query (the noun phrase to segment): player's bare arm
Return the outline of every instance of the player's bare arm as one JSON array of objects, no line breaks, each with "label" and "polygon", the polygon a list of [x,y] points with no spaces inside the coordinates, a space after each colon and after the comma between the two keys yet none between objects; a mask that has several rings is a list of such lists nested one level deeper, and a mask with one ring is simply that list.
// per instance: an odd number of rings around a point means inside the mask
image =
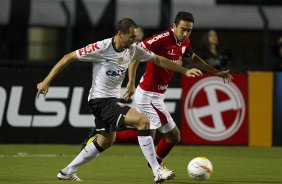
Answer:
[{"label": "player's bare arm", "polygon": [[193,77],[193,78],[197,76],[201,76],[202,74],[202,72],[198,69],[194,68],[190,69],[187,69],[179,65],[164,57],[157,55],[155,55],[152,59],[151,61],[155,64],[161,67],[171,70],[175,72],[178,72],[188,77]]},{"label": "player's bare arm", "polygon": [[38,98],[40,94],[43,94],[44,96],[45,97],[48,91],[49,86],[52,81],[66,66],[72,62],[77,61],[78,61],[75,51],[64,56],[52,69],[45,79],[41,82],[37,84],[37,89],[38,91],[36,97]]},{"label": "player's bare arm", "polygon": [[191,57],[187,58],[188,57],[183,57],[183,60],[202,70],[204,70],[219,77],[223,78],[224,84],[225,82],[230,83],[233,78],[231,74],[230,75],[229,70],[219,71],[213,67],[209,65],[201,58],[198,55],[194,54]]},{"label": "player's bare arm", "polygon": [[140,62],[139,60],[133,60],[135,61],[131,62],[128,68],[128,81],[125,94],[123,95],[124,99],[124,100],[128,101],[131,96],[135,93],[135,86],[136,72]]}]

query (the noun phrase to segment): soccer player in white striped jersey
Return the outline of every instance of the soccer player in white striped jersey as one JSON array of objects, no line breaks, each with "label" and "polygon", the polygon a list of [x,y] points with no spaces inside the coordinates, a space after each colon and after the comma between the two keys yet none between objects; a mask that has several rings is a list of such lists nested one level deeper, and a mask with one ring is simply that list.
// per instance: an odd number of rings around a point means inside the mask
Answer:
[{"label": "soccer player in white striped jersey", "polygon": [[174,171],[166,170],[157,162],[153,139],[150,134],[148,118],[140,113],[135,109],[124,104],[119,101],[120,95],[121,85],[128,67],[136,60],[146,61],[149,60],[160,66],[183,74],[189,77],[195,77],[203,74],[197,69],[186,69],[161,56],[155,54],[137,44],[133,44],[137,27],[134,21],[128,18],[119,20],[116,26],[116,33],[114,37],[102,40],[72,52],[64,56],[52,69],[45,79],[41,82],[37,84],[37,98],[41,94],[46,95],[52,80],[69,64],[73,62],[90,62],[93,64],[92,77],[92,85],[89,93],[88,102],[92,113],[95,117],[96,130],[99,132],[97,137],[92,144],[88,144],[72,161],[57,174],[58,179],[81,181],[81,179],[75,174],[78,167],[96,158],[98,155],[111,146],[115,139],[116,131],[120,126],[130,126],[135,127],[138,131],[138,139],[140,143],[141,150],[152,168],[155,183],[159,183],[174,178]]}]

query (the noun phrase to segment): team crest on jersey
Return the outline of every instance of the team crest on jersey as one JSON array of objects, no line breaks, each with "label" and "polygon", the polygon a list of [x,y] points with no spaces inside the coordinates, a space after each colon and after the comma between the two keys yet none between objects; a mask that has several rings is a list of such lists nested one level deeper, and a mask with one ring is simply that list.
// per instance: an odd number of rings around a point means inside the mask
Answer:
[{"label": "team crest on jersey", "polygon": [[126,105],[120,102],[115,103],[121,107],[124,107]]},{"label": "team crest on jersey", "polygon": [[118,63],[120,66],[123,62],[123,58],[118,58],[117,64]]}]

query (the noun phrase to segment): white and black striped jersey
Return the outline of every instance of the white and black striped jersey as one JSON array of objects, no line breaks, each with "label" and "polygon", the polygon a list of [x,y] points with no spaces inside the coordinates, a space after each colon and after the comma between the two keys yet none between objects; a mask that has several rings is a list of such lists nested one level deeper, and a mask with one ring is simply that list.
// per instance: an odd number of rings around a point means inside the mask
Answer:
[{"label": "white and black striped jersey", "polygon": [[86,46],[86,47],[76,50],[77,58],[81,61],[93,62],[92,79],[92,85],[89,94],[88,100],[95,98],[104,98],[113,97],[120,98],[120,93],[121,85],[124,79],[126,72],[127,68],[131,61],[137,59],[141,61],[146,61],[152,59],[155,54],[151,52],[137,44],[133,44],[128,48],[123,51],[119,52],[115,49],[113,38],[109,38]]}]

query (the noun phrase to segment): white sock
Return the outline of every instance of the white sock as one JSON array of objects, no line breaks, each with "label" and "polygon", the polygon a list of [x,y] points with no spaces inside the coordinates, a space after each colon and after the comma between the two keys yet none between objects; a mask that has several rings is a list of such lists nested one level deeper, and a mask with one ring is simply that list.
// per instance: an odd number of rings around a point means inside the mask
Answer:
[{"label": "white sock", "polygon": [[153,140],[151,136],[138,136],[138,138],[139,146],[140,146],[143,153],[150,165],[154,173],[155,173],[156,170],[159,169],[160,166],[158,162],[157,162],[155,149]]},{"label": "white sock", "polygon": [[70,174],[76,171],[77,168],[82,165],[87,163],[92,160],[98,156],[100,152],[97,150],[93,143],[91,143],[85,146],[85,147],[68,166],[63,169],[62,168],[62,172],[66,174]]}]

